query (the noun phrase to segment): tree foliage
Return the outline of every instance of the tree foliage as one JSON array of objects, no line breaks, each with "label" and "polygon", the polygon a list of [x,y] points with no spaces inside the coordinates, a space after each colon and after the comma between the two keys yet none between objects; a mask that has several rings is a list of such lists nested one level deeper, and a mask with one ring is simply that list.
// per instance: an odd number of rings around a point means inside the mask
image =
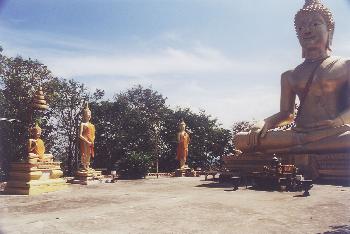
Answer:
[{"label": "tree foliage", "polygon": [[[13,58],[7,57],[0,53],[0,102],[1,106],[0,117],[13,118],[19,121],[11,123],[0,122],[0,152],[1,156],[0,165],[2,170],[7,172],[9,162],[17,160],[26,156],[26,143],[28,139],[28,127],[33,124],[34,120],[40,117],[46,149],[63,162],[65,173],[71,175],[80,164],[78,131],[82,116],[83,103],[88,100],[92,111],[92,122],[96,128],[95,152],[96,156],[93,163],[94,167],[112,169],[114,165],[129,176],[139,177],[150,169],[154,170],[157,161],[161,171],[171,171],[178,167],[178,163],[175,158],[177,145],[176,138],[179,122],[183,119],[186,123],[191,138],[188,163],[192,167],[198,167],[207,168],[219,163],[221,156],[227,154],[232,150],[231,137],[231,132],[221,127],[216,120],[202,111],[198,114],[193,112],[189,109],[179,109],[173,110],[166,105],[166,98],[156,91],[141,86],[137,86],[116,94],[112,100],[102,100],[105,93],[101,90],[96,90],[92,95],[85,85],[74,80],[67,80],[54,77],[46,66],[35,60],[18,57]],[[30,119],[32,96],[40,85],[43,89],[49,106],[48,110],[42,113],[34,113],[34,119]]]},{"label": "tree foliage", "polygon": [[[91,96],[84,85],[73,80],[65,80],[54,77],[45,65],[36,60],[29,59],[7,57],[1,54],[0,69],[0,101],[1,103],[0,116],[4,118],[9,118],[18,120],[18,122],[9,123],[5,122],[0,122],[0,149],[2,170],[6,172],[10,162],[22,159],[27,156],[27,142],[29,137],[28,128],[38,120],[43,130],[42,137],[44,139],[47,152],[52,152],[56,158],[63,160],[66,170],[70,173],[76,168],[78,163],[77,136],[83,102],[88,99],[99,100],[103,94],[99,89]],[[40,86],[44,90],[45,98],[49,105],[49,110],[38,113],[33,111],[31,105],[34,94]]]},{"label": "tree foliage", "polygon": [[[33,95],[40,85],[45,89],[50,86],[56,80],[46,66],[35,60],[18,57],[13,58],[7,57],[0,53],[0,103],[1,101],[0,117],[15,119],[18,120],[12,123],[6,122],[0,122],[0,151],[2,168],[7,168],[10,161],[23,159],[26,155],[27,142],[28,138],[28,127],[35,122],[38,114],[32,110],[31,105]],[[48,123],[48,117],[47,113],[40,113],[41,118],[40,121],[42,126],[45,130],[42,135],[47,139],[48,145],[52,145],[53,139],[48,136],[53,129]],[[53,93],[47,92],[47,99],[51,99]]]},{"label": "tree foliage", "polygon": [[109,167],[119,161],[123,161],[132,152],[143,155],[151,155],[153,162],[153,171],[157,160],[159,164],[160,171],[171,171],[177,168],[176,153],[177,144],[176,137],[180,120],[184,119],[187,124],[191,139],[189,150],[189,158],[188,162],[191,167],[198,167],[207,168],[214,164],[219,163],[220,157],[226,154],[232,150],[230,131],[219,127],[216,119],[213,119],[203,111],[199,114],[195,114],[188,109],[171,110],[165,103],[166,99],[157,92],[150,89],[137,86],[125,92],[115,95],[115,102],[101,102],[93,105],[93,120],[99,133],[96,136],[96,154],[101,156],[95,158],[95,166],[102,167]]},{"label": "tree foliage", "polygon": [[122,178],[127,179],[137,179],[144,178],[147,174],[151,165],[152,161],[152,156],[147,154],[138,153],[138,152],[131,151],[116,164],[116,168]]}]

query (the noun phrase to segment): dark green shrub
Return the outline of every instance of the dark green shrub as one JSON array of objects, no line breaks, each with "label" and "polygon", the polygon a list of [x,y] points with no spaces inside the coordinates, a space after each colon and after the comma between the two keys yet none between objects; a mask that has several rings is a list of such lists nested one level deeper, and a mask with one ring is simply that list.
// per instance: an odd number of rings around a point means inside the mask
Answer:
[{"label": "dark green shrub", "polygon": [[125,156],[118,162],[116,164],[117,170],[122,178],[127,179],[137,179],[144,178],[147,174],[151,165],[152,161],[152,157],[149,155],[142,152],[134,152],[134,151],[129,153]]}]

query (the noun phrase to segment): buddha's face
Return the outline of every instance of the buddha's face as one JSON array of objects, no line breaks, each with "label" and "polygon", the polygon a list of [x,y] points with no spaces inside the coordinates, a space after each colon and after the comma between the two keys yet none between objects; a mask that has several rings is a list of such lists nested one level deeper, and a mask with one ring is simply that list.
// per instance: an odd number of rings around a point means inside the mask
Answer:
[{"label": "buddha's face", "polygon": [[32,134],[34,138],[35,139],[39,139],[41,135],[41,129],[34,129],[32,133]]},{"label": "buddha's face", "polygon": [[309,12],[311,13],[306,13],[298,18],[296,22],[298,37],[301,46],[305,49],[318,49],[316,48],[326,49],[328,40],[329,32],[327,28],[327,25],[323,17],[319,13],[315,12]]},{"label": "buddha's face", "polygon": [[88,111],[84,111],[84,117],[83,115],[84,118],[85,123],[86,122],[90,121],[91,117],[91,112],[89,109]]},{"label": "buddha's face", "polygon": [[181,132],[182,131],[186,131],[185,130],[186,125],[184,124],[180,124],[179,128]]}]

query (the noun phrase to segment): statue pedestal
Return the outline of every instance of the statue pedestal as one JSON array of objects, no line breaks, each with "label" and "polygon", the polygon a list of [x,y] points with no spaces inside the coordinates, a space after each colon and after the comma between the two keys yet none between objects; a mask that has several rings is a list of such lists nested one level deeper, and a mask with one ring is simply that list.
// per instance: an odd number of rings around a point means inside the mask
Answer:
[{"label": "statue pedestal", "polygon": [[294,155],[294,161],[295,165],[301,169],[309,173],[311,178],[335,179],[336,180],[346,180],[350,181],[350,153],[335,153],[333,154],[316,154]]},{"label": "statue pedestal", "polygon": [[30,159],[26,162],[12,163],[10,166],[9,181],[8,181],[4,191],[6,194],[25,195],[34,195],[49,192],[61,190],[67,188],[66,180],[61,178],[63,174],[60,167],[61,162],[38,162],[34,160]]},{"label": "statue pedestal", "polygon": [[269,165],[273,157],[281,158],[281,164],[293,164],[303,172],[306,177],[313,179],[319,179],[350,180],[350,153],[339,153],[317,154],[260,154],[242,154],[238,156],[227,156],[223,158],[226,168],[231,171],[238,171],[242,173],[247,173],[255,171],[260,171],[264,165]]},{"label": "statue pedestal", "polygon": [[75,184],[87,185],[99,183],[102,178],[103,178],[102,173],[102,171],[97,171],[93,169],[88,169],[90,170],[78,170],[75,175],[74,179],[70,181],[70,183]]},{"label": "statue pedestal", "polygon": [[197,175],[196,176],[196,171],[195,171],[192,169],[188,167],[184,167],[186,168],[181,168],[176,170],[175,173],[175,177],[196,177]]}]

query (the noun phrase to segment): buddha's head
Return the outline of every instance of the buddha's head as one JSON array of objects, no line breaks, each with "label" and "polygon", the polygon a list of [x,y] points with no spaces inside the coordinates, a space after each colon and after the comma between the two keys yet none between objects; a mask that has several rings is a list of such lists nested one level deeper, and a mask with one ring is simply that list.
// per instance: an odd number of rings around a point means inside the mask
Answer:
[{"label": "buddha's head", "polygon": [[303,50],[303,57],[305,57],[305,49],[316,49],[318,48],[323,49],[327,52],[331,51],[331,47],[335,25],[334,19],[330,10],[321,3],[320,0],[306,0],[303,8],[299,10],[295,16],[295,19],[294,23],[298,38]]},{"label": "buddha's head", "polygon": [[30,129],[31,136],[35,139],[39,139],[41,135],[42,131],[42,130],[38,124],[35,125],[35,126]]},{"label": "buddha's head", "polygon": [[85,122],[89,122],[91,118],[91,112],[88,106],[88,102],[87,101],[83,112],[83,121]]},{"label": "buddha's head", "polygon": [[186,125],[186,123],[182,120],[179,125],[179,130],[181,131],[185,131]]}]

